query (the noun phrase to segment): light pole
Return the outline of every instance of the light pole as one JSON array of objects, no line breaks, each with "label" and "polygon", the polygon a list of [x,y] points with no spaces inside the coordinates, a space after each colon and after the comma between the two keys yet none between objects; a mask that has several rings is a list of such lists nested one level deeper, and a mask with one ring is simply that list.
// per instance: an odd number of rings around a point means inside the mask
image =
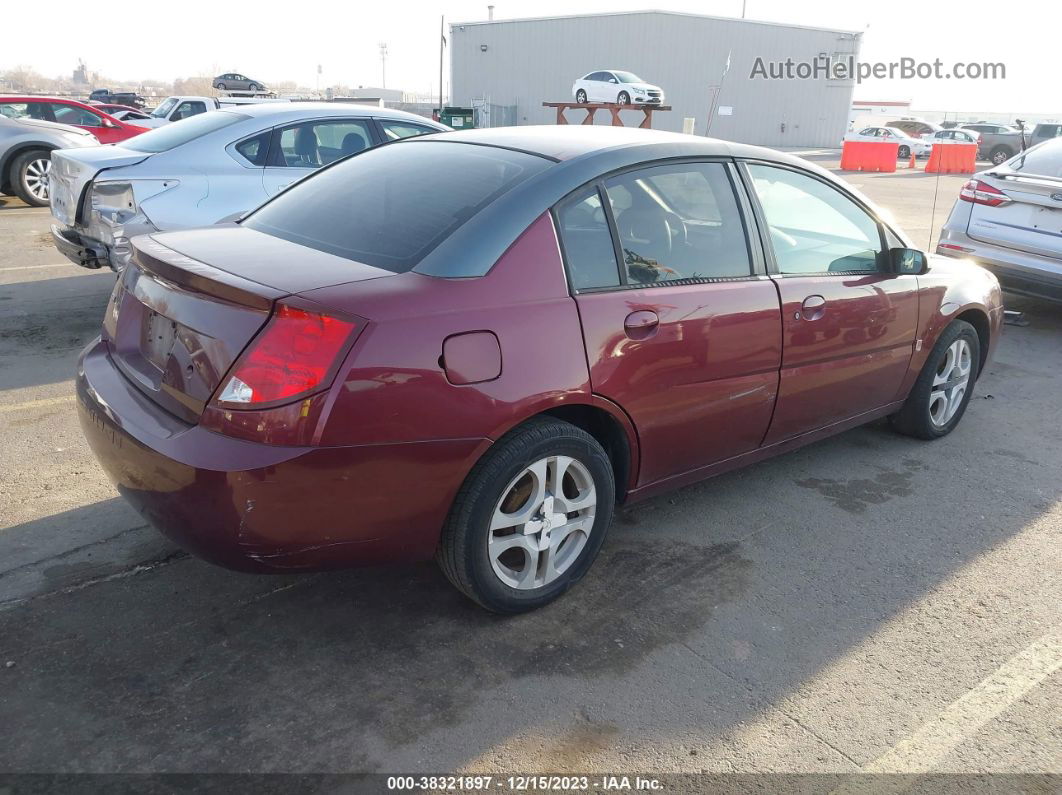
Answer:
[{"label": "light pole", "polygon": [[380,42],[378,46],[379,46],[381,61],[381,87],[386,89],[386,60],[388,51],[386,42]]}]

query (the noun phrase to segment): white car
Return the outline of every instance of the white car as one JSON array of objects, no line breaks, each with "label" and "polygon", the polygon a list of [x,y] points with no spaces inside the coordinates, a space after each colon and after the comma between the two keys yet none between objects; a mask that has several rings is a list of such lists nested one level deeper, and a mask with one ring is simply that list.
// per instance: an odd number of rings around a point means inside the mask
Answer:
[{"label": "white car", "polygon": [[902,159],[908,159],[913,152],[916,157],[928,157],[933,146],[929,141],[915,138],[896,128],[890,127],[869,127],[857,132],[851,132],[846,135],[844,141],[859,141],[899,143],[897,158]]},{"label": "white car", "polygon": [[922,136],[923,140],[932,143],[962,143],[980,145],[980,135],[974,131],[961,129],[942,129],[933,133]]},{"label": "white car", "polygon": [[661,87],[644,82],[640,77],[630,72],[621,70],[603,70],[589,73],[574,82],[572,89],[575,100],[579,103],[595,102],[628,105],[662,104],[664,100],[664,93]]}]

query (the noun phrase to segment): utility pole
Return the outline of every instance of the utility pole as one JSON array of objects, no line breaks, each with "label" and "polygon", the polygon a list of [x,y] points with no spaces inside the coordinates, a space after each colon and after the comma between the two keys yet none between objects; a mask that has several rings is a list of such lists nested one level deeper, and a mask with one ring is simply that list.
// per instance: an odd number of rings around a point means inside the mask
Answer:
[{"label": "utility pole", "polygon": [[743,20],[746,16],[746,6],[747,0],[742,0],[742,13],[741,17]]},{"label": "utility pole", "polygon": [[441,121],[443,106],[443,74],[444,50],[446,45],[445,28],[445,16],[440,16],[440,32],[439,55],[439,97],[438,112],[439,118]]},{"label": "utility pole", "polygon": [[386,89],[386,60],[388,52],[387,43],[382,41],[378,44],[379,48],[381,61],[381,87]]}]

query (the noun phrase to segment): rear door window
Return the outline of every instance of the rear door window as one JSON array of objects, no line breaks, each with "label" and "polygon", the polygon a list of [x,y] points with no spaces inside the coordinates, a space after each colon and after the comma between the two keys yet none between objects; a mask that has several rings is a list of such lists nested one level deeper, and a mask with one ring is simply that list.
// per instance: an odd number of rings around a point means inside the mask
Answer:
[{"label": "rear door window", "polygon": [[364,151],[374,145],[368,119],[330,119],[306,122],[285,128],[274,138],[274,151],[268,163],[273,166],[300,168],[315,168],[332,163],[344,157]]},{"label": "rear door window", "polygon": [[328,253],[395,272],[409,271],[451,234],[498,197],[552,165],[549,160],[529,154],[492,147],[437,141],[428,142],[406,141],[376,148],[338,163],[292,186],[248,217],[242,225],[258,231]]}]

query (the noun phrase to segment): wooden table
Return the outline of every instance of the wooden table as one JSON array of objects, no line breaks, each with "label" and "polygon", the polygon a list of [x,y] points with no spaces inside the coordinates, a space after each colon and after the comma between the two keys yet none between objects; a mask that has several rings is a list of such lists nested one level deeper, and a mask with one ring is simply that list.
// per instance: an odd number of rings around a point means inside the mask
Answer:
[{"label": "wooden table", "polygon": [[556,108],[556,124],[561,125],[570,124],[565,116],[565,111],[575,109],[587,111],[587,117],[580,123],[584,125],[593,124],[595,115],[598,110],[608,110],[612,117],[612,126],[625,126],[620,118],[620,112],[626,110],[643,111],[644,117],[638,128],[651,128],[652,112],[673,110],[671,106],[651,104],[582,103],[571,102],[543,102],[543,107]]}]

